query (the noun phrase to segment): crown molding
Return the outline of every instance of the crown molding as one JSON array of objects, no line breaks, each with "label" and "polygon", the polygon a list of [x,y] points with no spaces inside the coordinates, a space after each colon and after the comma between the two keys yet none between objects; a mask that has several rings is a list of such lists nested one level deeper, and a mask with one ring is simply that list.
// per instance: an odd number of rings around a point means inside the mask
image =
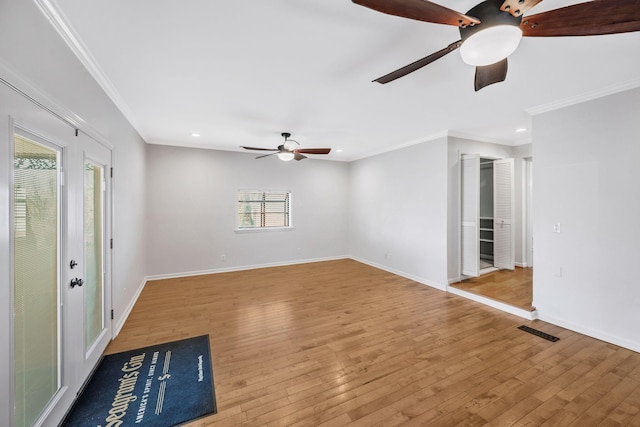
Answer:
[{"label": "crown molding", "polygon": [[563,99],[535,107],[527,109],[526,112],[533,116],[552,111],[592,100],[640,87],[640,78],[630,80],[614,84],[603,88],[590,91],[580,95]]},{"label": "crown molding", "polygon": [[147,140],[142,135],[132,112],[126,104],[115,87],[97,61],[89,51],[74,30],[72,26],[61,11],[54,0],[34,0],[42,12],[78,59],[125,117],[138,132],[145,141]]},{"label": "crown molding", "polygon": [[447,136],[451,137],[465,139],[480,142],[502,145],[509,146],[513,146],[524,145],[532,142],[530,137],[522,140],[514,141],[506,140],[484,136],[475,135],[457,131],[449,131]]},{"label": "crown molding", "polygon": [[367,155],[349,160],[351,162],[356,161],[386,153],[427,142],[433,141],[442,138],[446,138],[450,135],[448,131],[443,131],[431,135],[426,137],[413,140],[386,148],[369,153]]}]

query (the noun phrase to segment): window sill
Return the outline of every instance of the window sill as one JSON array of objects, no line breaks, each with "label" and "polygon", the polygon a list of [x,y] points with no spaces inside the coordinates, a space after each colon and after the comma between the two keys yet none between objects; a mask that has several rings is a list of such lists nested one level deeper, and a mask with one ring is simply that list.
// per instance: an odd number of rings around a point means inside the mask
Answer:
[{"label": "window sill", "polygon": [[233,231],[236,233],[240,233],[241,234],[245,233],[266,232],[272,232],[293,231],[295,227],[265,227],[263,228],[237,228]]}]

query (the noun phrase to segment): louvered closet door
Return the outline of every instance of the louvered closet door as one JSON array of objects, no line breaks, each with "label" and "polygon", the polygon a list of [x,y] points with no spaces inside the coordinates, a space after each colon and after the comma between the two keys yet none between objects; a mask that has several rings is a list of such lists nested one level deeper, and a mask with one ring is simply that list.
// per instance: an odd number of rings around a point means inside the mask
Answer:
[{"label": "louvered closet door", "polygon": [[475,277],[479,276],[479,244],[480,240],[479,227],[480,195],[480,157],[477,153],[470,155],[463,155],[461,158],[461,201],[461,270],[463,275]]},{"label": "louvered closet door", "polygon": [[514,226],[514,159],[494,160],[493,170],[494,179],[494,266],[501,269],[508,269],[513,270],[515,267],[515,257],[514,253],[515,243],[513,226]]}]

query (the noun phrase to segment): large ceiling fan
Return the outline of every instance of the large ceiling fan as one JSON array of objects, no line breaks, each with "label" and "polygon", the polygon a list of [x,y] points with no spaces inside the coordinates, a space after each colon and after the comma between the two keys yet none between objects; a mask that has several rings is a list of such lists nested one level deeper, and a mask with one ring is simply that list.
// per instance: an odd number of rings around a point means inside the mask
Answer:
[{"label": "large ceiling fan", "polygon": [[284,161],[289,161],[294,159],[298,161],[308,157],[303,154],[329,154],[331,150],[330,148],[299,148],[300,145],[297,141],[290,139],[291,134],[287,132],[284,132],[280,134],[284,139],[284,143],[280,145],[275,149],[260,148],[256,147],[240,146],[243,148],[248,150],[267,151],[272,151],[272,153],[259,156],[256,159],[262,158],[277,154],[280,159]]},{"label": "large ceiling fan", "polygon": [[459,48],[463,59],[466,63],[476,66],[475,81],[475,91],[505,80],[507,72],[507,57],[515,51],[522,36],[534,37],[579,36],[611,34],[640,31],[640,0],[595,0],[523,17],[525,13],[543,0],[485,0],[463,14],[427,0],[351,0],[355,3],[383,13],[427,22],[451,25],[459,27],[461,39],[428,56],[379,78],[373,81],[384,84],[404,76],[429,64]]}]

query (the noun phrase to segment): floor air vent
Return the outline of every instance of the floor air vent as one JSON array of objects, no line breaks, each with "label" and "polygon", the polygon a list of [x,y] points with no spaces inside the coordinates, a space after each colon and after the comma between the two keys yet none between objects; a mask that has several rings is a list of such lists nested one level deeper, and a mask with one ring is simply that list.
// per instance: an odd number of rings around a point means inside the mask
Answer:
[{"label": "floor air vent", "polygon": [[558,341],[560,338],[551,335],[543,332],[524,325],[518,327],[518,329],[527,332],[545,339],[549,341],[554,342]]}]

